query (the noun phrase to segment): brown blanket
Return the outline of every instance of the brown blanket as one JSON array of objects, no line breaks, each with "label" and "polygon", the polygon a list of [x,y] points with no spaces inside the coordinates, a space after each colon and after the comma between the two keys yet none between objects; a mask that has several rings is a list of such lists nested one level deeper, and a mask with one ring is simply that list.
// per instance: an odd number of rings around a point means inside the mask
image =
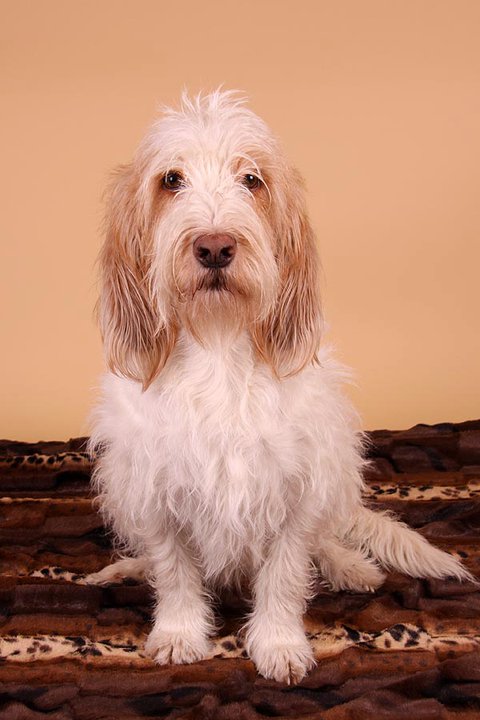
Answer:
[{"label": "brown blanket", "polygon": [[[319,664],[299,686],[287,687],[257,676],[236,633],[248,608],[237,597],[220,598],[217,611],[224,624],[209,659],[191,666],[158,667],[143,654],[143,642],[149,627],[152,599],[148,586],[128,581],[105,588],[85,586],[83,576],[110,562],[110,540],[92,503],[89,488],[90,467],[82,438],[70,441],[32,444],[0,441],[0,720],[68,719],[201,718],[212,720],[274,717],[334,720],[480,718],[480,593],[474,584],[416,580],[392,573],[377,594],[331,593],[320,584],[304,621]],[[367,496],[372,505],[391,509],[438,546],[462,557],[470,570],[480,577],[480,420],[460,424],[420,425],[403,432],[373,431]]]}]

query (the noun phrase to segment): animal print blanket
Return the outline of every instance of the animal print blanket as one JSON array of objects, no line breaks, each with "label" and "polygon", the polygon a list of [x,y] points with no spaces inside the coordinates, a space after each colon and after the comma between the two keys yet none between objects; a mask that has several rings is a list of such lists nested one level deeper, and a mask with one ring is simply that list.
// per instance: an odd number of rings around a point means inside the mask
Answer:
[{"label": "animal print blanket", "polygon": [[[84,437],[66,442],[24,443],[0,440],[0,720],[47,718],[51,720],[133,720],[139,718],[257,719],[266,717],[343,720],[407,718],[413,720],[480,718],[480,588],[451,581],[421,581],[391,573],[383,587],[374,594],[332,593],[319,582],[315,599],[311,602],[304,622],[317,659],[317,666],[299,686],[287,687],[259,677],[244,651],[238,631],[247,608],[240,598],[223,596],[217,610],[223,624],[209,658],[195,665],[158,667],[142,653],[151,615],[152,597],[148,586],[128,580],[105,588],[86,586],[83,577],[110,562],[111,543],[92,502],[89,485],[91,465],[84,451]],[[460,556],[472,572],[480,576],[480,420],[458,424],[420,425],[403,432],[377,431],[370,433],[372,463],[367,475],[367,497],[372,506],[390,509],[440,547]]]}]

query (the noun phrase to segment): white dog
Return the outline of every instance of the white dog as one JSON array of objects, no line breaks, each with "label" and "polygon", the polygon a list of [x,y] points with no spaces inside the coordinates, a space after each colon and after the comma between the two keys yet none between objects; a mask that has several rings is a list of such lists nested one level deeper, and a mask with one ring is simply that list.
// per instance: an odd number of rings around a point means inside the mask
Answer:
[{"label": "white dog", "polygon": [[146,650],[158,663],[190,663],[206,656],[214,627],[208,592],[227,584],[250,585],[254,605],[245,628],[246,649],[262,675],[286,682],[300,680],[314,663],[301,618],[310,592],[314,565],[334,589],[374,589],[384,580],[378,564],[418,577],[470,576],[455,558],[431,546],[422,537],[385,514],[372,512],[362,504],[362,439],[354,412],[340,390],[347,374],[320,345],[321,321],[316,242],[306,214],[303,184],[264,122],[251,112],[234,92],[216,92],[190,100],[184,96],[180,110],[167,110],[142,141],[132,163],[119,169],[109,200],[105,243],[100,257],[101,285],[99,315],[110,372],[103,381],[103,398],[95,412],[91,448],[101,451],[94,475],[104,514],[124,549],[132,556],[88,578],[90,582],[107,582],[123,574],[146,574],[156,590],[157,602]]}]

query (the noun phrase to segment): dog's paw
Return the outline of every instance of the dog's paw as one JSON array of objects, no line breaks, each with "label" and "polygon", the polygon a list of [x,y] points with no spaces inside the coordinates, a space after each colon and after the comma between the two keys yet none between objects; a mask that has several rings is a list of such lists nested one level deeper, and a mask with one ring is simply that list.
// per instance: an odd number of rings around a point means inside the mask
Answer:
[{"label": "dog's paw", "polygon": [[170,664],[187,664],[196,662],[202,660],[208,655],[210,648],[210,644],[207,638],[198,634],[181,631],[169,631],[154,627],[147,639],[145,646],[145,654],[152,658],[155,662],[161,665]]},{"label": "dog's paw", "polygon": [[100,586],[117,583],[123,581],[125,576],[118,572],[114,570],[112,572],[113,565],[112,565],[102,569],[98,572],[87,575],[84,579],[84,583],[90,585],[100,585]]},{"label": "dog's paw", "polygon": [[285,632],[285,627],[280,628],[268,627],[268,623],[264,624],[260,621],[250,622],[246,629],[245,643],[248,654],[256,666],[258,672],[266,678],[289,684],[295,684],[301,681],[306,674],[315,664],[313,651],[304,633],[303,628],[291,628],[290,632]]},{"label": "dog's paw", "polygon": [[386,576],[374,562],[366,558],[358,558],[355,563],[349,566],[340,566],[331,571],[326,579],[328,583],[334,591],[347,590],[357,592],[373,592],[383,584]]},{"label": "dog's paw", "polygon": [[127,578],[135,579],[140,581],[144,579],[146,567],[146,562],[144,558],[123,558],[105,567],[98,572],[87,575],[84,579],[84,584],[101,585],[106,585],[114,583],[122,582]]},{"label": "dog's paw", "polygon": [[278,682],[289,684],[299,683],[314,666],[315,662],[312,649],[306,639],[293,643],[287,641],[261,645],[257,643],[250,646],[249,654],[259,673],[268,679],[272,679]]}]

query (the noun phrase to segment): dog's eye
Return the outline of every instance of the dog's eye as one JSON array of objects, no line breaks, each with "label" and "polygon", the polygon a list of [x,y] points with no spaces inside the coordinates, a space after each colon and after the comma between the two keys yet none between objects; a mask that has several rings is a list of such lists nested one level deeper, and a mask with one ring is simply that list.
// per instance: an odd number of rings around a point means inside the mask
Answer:
[{"label": "dog's eye", "polygon": [[164,177],[162,183],[163,187],[168,190],[173,191],[179,190],[183,183],[183,177],[179,172],[173,171],[167,173]]},{"label": "dog's eye", "polygon": [[255,175],[248,173],[250,174],[246,174],[243,178],[243,184],[250,190],[255,190],[259,188],[261,184],[261,180]]}]

